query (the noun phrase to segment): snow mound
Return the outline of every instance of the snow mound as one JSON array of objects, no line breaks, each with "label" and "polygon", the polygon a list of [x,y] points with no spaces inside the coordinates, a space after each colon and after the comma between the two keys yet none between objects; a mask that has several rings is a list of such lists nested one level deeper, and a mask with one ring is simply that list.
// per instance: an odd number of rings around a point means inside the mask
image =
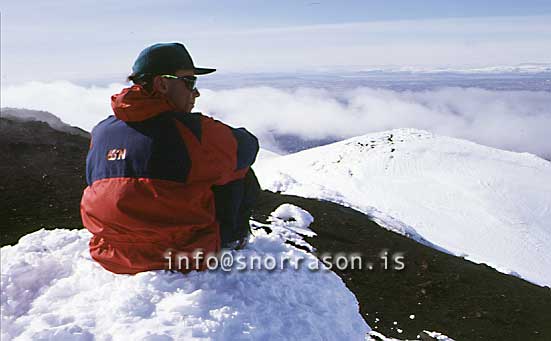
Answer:
[{"label": "snow mound", "polygon": [[281,226],[302,235],[310,237],[316,236],[316,233],[309,228],[309,227],[314,220],[313,216],[308,212],[292,204],[283,204],[276,209],[271,215],[268,220],[272,222],[273,225]]},{"label": "snow mound", "polygon": [[233,256],[286,258],[296,265],[299,258],[304,261],[301,267],[287,267],[282,270],[214,270],[185,274],[160,271],[151,271],[132,276],[110,274],[91,259],[88,250],[89,231],[59,230],[41,230],[23,237],[17,245],[2,247],[1,304],[2,340],[58,339],[93,340],[127,339],[132,340],[230,340],[329,339],[364,340],[370,329],[360,315],[357,300],[336,274],[326,270],[312,271],[305,265],[317,261],[315,257],[284,243],[281,234],[256,231],[246,249],[232,252]]},{"label": "snow mound", "polygon": [[309,237],[313,237],[318,235],[308,227],[314,220],[310,213],[292,204],[282,204],[268,217],[269,224],[265,224],[254,221],[251,221],[251,226],[256,229],[264,228],[267,231],[273,232],[282,237],[287,242],[297,247],[309,252],[313,252],[317,251],[314,247],[303,239],[304,236]]},{"label": "snow mound", "polygon": [[540,285],[551,285],[551,213],[551,163],[531,154],[510,152],[483,146],[463,140],[441,136],[414,129],[397,129],[391,131],[369,134],[329,145],[259,162],[255,169],[263,188],[301,196],[328,200],[354,208],[371,216],[384,227],[428,245],[477,262],[483,262],[505,273],[514,274]]},{"label": "snow mound", "polygon": [[454,340],[447,336],[439,332],[431,331],[426,331],[426,330],[422,332],[424,333],[431,337],[435,340],[442,341],[454,341]]}]

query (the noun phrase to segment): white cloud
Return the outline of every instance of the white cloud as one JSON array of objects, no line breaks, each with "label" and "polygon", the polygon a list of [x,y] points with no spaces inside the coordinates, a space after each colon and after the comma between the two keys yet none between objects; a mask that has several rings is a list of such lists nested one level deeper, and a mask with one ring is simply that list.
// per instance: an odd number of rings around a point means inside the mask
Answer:
[{"label": "white cloud", "polygon": [[286,91],[270,88],[247,88],[219,91],[204,91],[199,107],[226,121],[246,126],[261,136],[271,131],[296,134],[304,137],[317,138],[335,136],[344,138],[387,129],[407,127],[425,129],[439,134],[458,137],[509,150],[526,151],[547,157],[551,157],[551,146],[547,140],[551,133],[551,97],[548,92],[508,91],[495,91],[476,88],[444,88],[436,90],[399,92],[385,89],[359,88],[346,92],[338,97],[325,90],[301,88],[295,91]]},{"label": "white cloud", "polygon": [[[269,87],[252,87],[227,90],[202,90],[197,109],[236,126],[244,126],[259,136],[267,147],[277,150],[277,142],[270,136],[273,132],[299,135],[306,138],[348,137],[395,128],[408,127],[424,129],[439,134],[463,138],[483,144],[510,150],[534,153],[547,158],[551,158],[551,145],[547,142],[551,133],[551,97],[548,92],[522,91],[497,91],[474,88],[443,88],[435,90],[398,92],[384,89],[358,88],[338,94],[323,89],[301,88],[294,90],[282,90]],[[120,91],[124,84],[113,84],[108,87],[81,87],[68,82],[42,83],[33,82],[22,85],[4,87],[3,92],[3,106],[17,107],[50,111],[66,122],[90,130],[93,125],[111,113],[109,96]]]},{"label": "white cloud", "polygon": [[71,125],[80,127],[88,131],[92,129],[95,124],[112,113],[110,102],[111,95],[119,92],[125,86],[121,84],[112,84],[106,87],[82,87],[66,81],[58,81],[49,83],[37,82],[31,82],[20,85],[6,86],[2,88],[2,106],[48,111],[59,117],[63,121]]}]

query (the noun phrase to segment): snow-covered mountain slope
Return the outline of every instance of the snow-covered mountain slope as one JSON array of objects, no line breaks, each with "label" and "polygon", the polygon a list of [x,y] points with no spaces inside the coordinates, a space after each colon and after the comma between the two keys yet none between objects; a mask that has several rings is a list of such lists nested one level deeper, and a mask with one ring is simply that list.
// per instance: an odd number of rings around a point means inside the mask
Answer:
[{"label": "snow-covered mountain slope", "polygon": [[[291,205],[281,207],[273,213],[272,233],[268,235],[261,230],[256,231],[246,249],[232,252],[233,266],[226,262],[225,269],[185,274],[160,271],[151,271],[132,276],[111,274],[91,259],[88,250],[89,232],[85,230],[42,230],[25,236],[14,246],[6,246],[1,249],[1,340],[8,340],[273,340],[364,340],[370,329],[360,315],[357,300],[337,275],[327,270],[312,271],[311,264],[320,264],[314,256],[283,243],[282,230],[299,237],[285,220],[292,220],[299,230],[307,230],[312,217],[304,211]],[[239,269],[238,256],[246,260],[247,270]],[[255,257],[262,260],[262,271],[253,261]],[[266,259],[275,259],[275,269]],[[287,264],[283,269],[279,264]]]},{"label": "snow-covered mountain slope", "polygon": [[268,159],[281,156],[281,155],[266,149],[262,148],[261,148],[257,156],[257,161],[261,160]]},{"label": "snow-covered mountain slope", "polygon": [[329,200],[350,206],[371,215],[386,227],[424,243],[476,262],[483,262],[503,272],[513,274],[538,284],[551,286],[551,163],[530,154],[508,152],[453,138],[433,135],[427,132],[411,129],[398,129],[391,131],[366,135],[290,155],[261,161],[255,168],[263,188],[303,196]]}]

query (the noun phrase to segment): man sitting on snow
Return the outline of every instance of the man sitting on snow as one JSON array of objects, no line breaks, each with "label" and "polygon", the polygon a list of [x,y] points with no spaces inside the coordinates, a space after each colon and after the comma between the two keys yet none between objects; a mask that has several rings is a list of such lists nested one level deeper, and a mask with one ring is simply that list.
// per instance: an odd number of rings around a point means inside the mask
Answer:
[{"label": "man sitting on snow", "polygon": [[[211,73],[216,69],[196,68],[184,45],[177,43],[159,43],[144,49],[135,62],[129,79],[135,84],[110,98],[114,114],[102,121],[93,129],[86,173],[88,186],[84,191],[81,203],[81,213],[83,224],[93,235],[90,241],[90,256],[109,271],[122,274],[130,274],[167,267],[166,252],[191,253],[201,249],[205,254],[218,252],[221,248],[242,247],[249,237],[248,221],[259,187],[251,168],[258,151],[258,140],[244,128],[235,129],[199,113],[191,113],[196,99],[200,94],[196,87],[196,76]],[[181,269],[187,272],[195,268]],[[198,269],[204,269],[205,265],[201,264]]]}]

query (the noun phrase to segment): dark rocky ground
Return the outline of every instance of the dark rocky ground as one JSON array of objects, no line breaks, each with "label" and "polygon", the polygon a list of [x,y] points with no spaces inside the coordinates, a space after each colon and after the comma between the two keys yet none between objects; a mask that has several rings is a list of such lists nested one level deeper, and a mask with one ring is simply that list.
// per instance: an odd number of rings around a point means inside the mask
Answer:
[{"label": "dark rocky ground", "polygon": [[69,134],[55,130],[45,123],[37,121],[24,122],[12,119],[0,118],[0,234],[2,245],[15,243],[23,235],[41,228],[58,227],[80,228],[79,204],[82,191],[85,187],[85,160],[90,140],[82,136]]},{"label": "dark rocky ground", "polygon": [[[305,239],[317,249],[317,253],[357,252],[361,254],[365,264],[369,262],[374,264],[373,270],[347,270],[343,271],[333,268],[359,300],[362,315],[371,327],[387,336],[414,339],[421,330],[438,331],[457,340],[551,340],[551,290],[534,285],[518,278],[503,274],[485,265],[478,265],[460,258],[440,252],[382,228],[360,212],[331,203],[297,197],[264,192],[258,206],[257,220],[283,203],[292,203],[309,211],[316,218],[311,227],[319,236]],[[393,270],[392,254],[403,253],[405,269],[399,271]],[[388,253],[388,265],[385,270],[385,262],[381,255],[386,249]],[[403,329],[402,333],[397,333],[397,328]],[[416,316],[413,320],[408,317],[412,314]]]},{"label": "dark rocky ground", "polygon": [[[374,269],[336,271],[359,301],[362,315],[371,327],[388,336],[414,339],[422,329],[439,331],[458,340],[551,340],[551,290],[534,285],[517,278],[502,274],[484,265],[477,265],[459,258],[442,253],[379,227],[364,214],[332,203],[271,193],[263,191],[253,218],[261,221],[281,203],[293,203],[309,211],[316,219],[311,227],[319,236],[307,240],[317,248],[317,253],[360,252],[365,262],[373,263]],[[0,186],[1,202],[0,211],[1,245],[14,244],[21,236],[44,227],[82,228],[79,213],[79,201],[84,186],[84,164],[89,141],[86,137],[59,132],[40,122],[22,122],[0,117]],[[403,253],[405,270],[392,270],[392,254]],[[384,269],[384,260],[380,256],[383,250],[388,250],[388,269]],[[397,327],[404,331],[398,334]]]}]

